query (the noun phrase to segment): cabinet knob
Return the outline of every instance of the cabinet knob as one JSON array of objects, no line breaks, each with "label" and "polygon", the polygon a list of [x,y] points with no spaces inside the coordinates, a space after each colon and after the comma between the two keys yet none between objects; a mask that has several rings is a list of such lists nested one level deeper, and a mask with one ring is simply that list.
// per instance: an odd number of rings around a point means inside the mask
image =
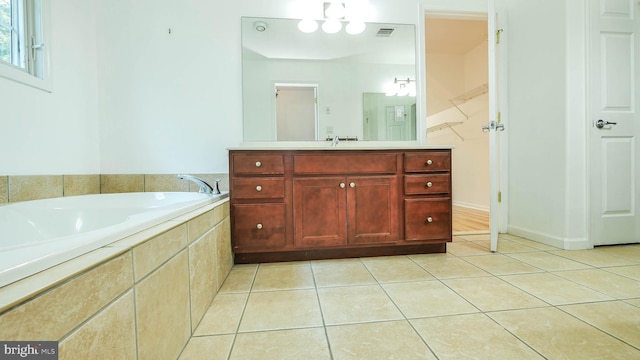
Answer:
[{"label": "cabinet knob", "polygon": [[356,184],[353,182],[352,182],[349,184],[351,188],[355,188]]},{"label": "cabinet knob", "polygon": [[256,167],[261,167],[262,165],[263,164],[259,161],[258,160],[255,164]]},{"label": "cabinet knob", "polygon": [[256,228],[260,230],[261,228],[262,230],[263,226],[261,223],[258,223],[256,227]]},{"label": "cabinet knob", "polygon": [[258,192],[262,191],[262,186],[258,185],[257,187],[256,185],[256,191],[258,191]]},{"label": "cabinet knob", "polygon": [[433,164],[433,161],[430,159],[429,158],[425,164],[427,166],[429,166]]},{"label": "cabinet knob", "polygon": [[431,223],[433,222],[433,218],[431,217],[427,217],[426,222],[427,223]]},{"label": "cabinet knob", "polygon": [[340,185],[340,188],[344,189],[346,187],[345,183],[340,183],[339,187]]},{"label": "cabinet knob", "polygon": [[428,182],[424,185],[428,188],[430,188],[434,185],[433,184],[432,182]]}]

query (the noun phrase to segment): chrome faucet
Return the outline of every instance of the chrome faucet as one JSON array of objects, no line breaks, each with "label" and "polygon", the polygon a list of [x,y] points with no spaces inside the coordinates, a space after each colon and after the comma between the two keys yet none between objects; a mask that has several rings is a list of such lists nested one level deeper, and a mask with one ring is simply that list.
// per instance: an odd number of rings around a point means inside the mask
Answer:
[{"label": "chrome faucet", "polygon": [[333,139],[332,144],[331,142],[331,147],[334,147],[338,145],[339,141],[339,137],[336,135]]},{"label": "chrome faucet", "polygon": [[181,174],[176,176],[180,179],[190,180],[199,185],[199,193],[212,194],[220,194],[219,185],[219,180],[215,180],[215,188],[211,187],[208,183],[201,179],[191,175]]}]

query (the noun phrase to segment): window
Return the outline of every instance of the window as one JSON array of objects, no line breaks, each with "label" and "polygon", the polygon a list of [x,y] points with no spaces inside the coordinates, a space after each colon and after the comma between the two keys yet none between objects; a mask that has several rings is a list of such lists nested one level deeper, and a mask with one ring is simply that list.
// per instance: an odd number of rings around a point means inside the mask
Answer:
[{"label": "window", "polygon": [[0,76],[47,90],[49,86],[47,79],[47,53],[44,41],[43,5],[47,1],[39,0],[0,0]]}]

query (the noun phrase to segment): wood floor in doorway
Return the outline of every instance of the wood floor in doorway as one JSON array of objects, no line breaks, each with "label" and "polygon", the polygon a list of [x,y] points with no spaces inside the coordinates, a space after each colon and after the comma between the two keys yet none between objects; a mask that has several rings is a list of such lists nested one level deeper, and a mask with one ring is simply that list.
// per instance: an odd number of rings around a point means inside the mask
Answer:
[{"label": "wood floor in doorway", "polygon": [[479,233],[489,233],[489,212],[475,209],[458,206],[453,206],[453,234],[455,235]]}]

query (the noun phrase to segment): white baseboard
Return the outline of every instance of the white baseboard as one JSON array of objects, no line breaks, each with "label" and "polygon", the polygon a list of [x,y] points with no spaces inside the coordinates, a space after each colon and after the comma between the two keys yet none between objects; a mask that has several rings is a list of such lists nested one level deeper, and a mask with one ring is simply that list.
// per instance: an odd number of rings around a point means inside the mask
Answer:
[{"label": "white baseboard", "polygon": [[490,208],[486,206],[475,204],[462,202],[456,201],[452,201],[453,206],[457,206],[467,208],[483,211],[489,212]]},{"label": "white baseboard", "polygon": [[563,238],[518,226],[508,225],[508,233],[515,235],[547,245],[567,250],[576,250],[589,249],[594,248],[586,238]]}]

